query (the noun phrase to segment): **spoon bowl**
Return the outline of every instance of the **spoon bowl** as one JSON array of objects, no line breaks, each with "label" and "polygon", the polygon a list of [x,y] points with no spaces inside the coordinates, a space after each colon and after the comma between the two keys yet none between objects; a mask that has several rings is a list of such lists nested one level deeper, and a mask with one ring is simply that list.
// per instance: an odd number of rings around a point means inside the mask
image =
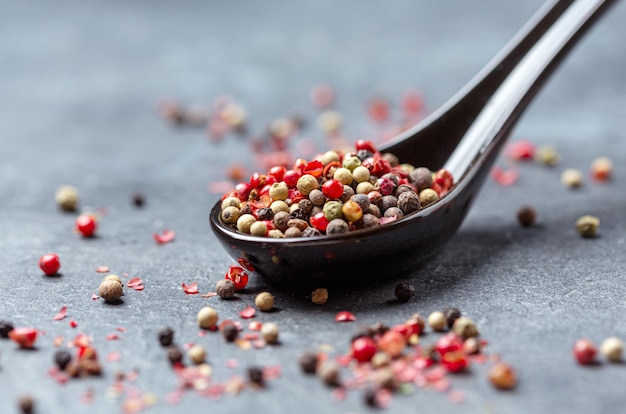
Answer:
[{"label": "spoon bowl", "polygon": [[443,166],[452,173],[456,183],[449,192],[437,202],[401,219],[374,228],[353,231],[340,235],[282,239],[262,238],[239,233],[220,221],[221,202],[217,202],[210,212],[210,223],[215,235],[228,253],[235,259],[244,259],[247,266],[272,284],[305,287],[336,284],[358,280],[390,278],[411,273],[423,262],[438,252],[455,235],[507,138],[526,107],[558,64],[586,30],[614,0],[570,0],[566,1],[548,1],[504,48],[467,85],[440,108],[419,124],[387,143],[380,151],[400,154],[403,162],[435,169]]}]

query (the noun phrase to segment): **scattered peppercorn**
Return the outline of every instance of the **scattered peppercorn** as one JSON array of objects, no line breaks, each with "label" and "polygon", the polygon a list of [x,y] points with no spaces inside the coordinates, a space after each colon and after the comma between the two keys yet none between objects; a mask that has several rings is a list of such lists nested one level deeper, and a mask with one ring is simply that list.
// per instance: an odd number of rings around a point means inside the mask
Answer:
[{"label": "scattered peppercorn", "polygon": [[206,350],[201,345],[195,344],[197,345],[194,345],[189,349],[187,353],[189,358],[194,364],[199,365],[205,362],[206,356]]},{"label": "scattered peppercorn", "polygon": [[106,279],[101,282],[99,289],[99,296],[103,298],[106,302],[113,303],[117,302],[123,294],[123,287],[121,283],[113,279]]},{"label": "scattered peppercorn", "polygon": [[515,372],[511,366],[503,362],[498,362],[488,370],[488,377],[491,383],[496,387],[500,389],[506,390],[514,388],[517,382],[517,378]]},{"label": "scattered peppercorn", "polygon": [[600,349],[602,355],[612,362],[617,362],[621,361],[624,348],[624,343],[620,338],[614,337],[609,337],[602,342]]},{"label": "scattered peppercorn", "polygon": [[599,157],[594,159],[591,165],[590,171],[592,178],[598,181],[606,181],[610,179],[612,172],[613,166],[612,162],[609,158],[605,157]]},{"label": "scattered peppercorn", "polygon": [[197,320],[199,327],[205,329],[209,329],[215,326],[218,320],[218,313],[213,307],[205,306],[198,312],[197,316]]},{"label": "scattered peppercorn", "polygon": [[364,400],[367,405],[373,408],[379,408],[379,404],[377,398],[376,390],[372,388],[367,388],[369,389],[366,389],[363,395]]},{"label": "scattered peppercorn", "polygon": [[474,321],[469,318],[461,316],[462,317],[457,318],[453,324],[452,329],[454,333],[460,337],[465,340],[465,339],[473,337],[478,336],[479,333],[475,324]]},{"label": "scattered peppercorn", "polygon": [[326,361],[317,368],[317,374],[320,379],[327,385],[332,386],[337,386],[339,381],[340,369],[339,365],[333,361]]},{"label": "scattered peppercorn", "polygon": [[587,238],[592,238],[596,235],[600,222],[598,218],[594,216],[589,215],[585,215],[581,217],[576,221],[576,228],[578,232],[582,237]]},{"label": "scattered peppercorn", "polygon": [[400,282],[396,287],[394,292],[397,299],[401,302],[408,302],[415,294],[415,289],[413,285],[407,282]]},{"label": "scattered peppercorn", "polygon": [[39,267],[47,276],[51,276],[56,275],[61,266],[59,256],[53,253],[49,253],[42,256],[39,260]]},{"label": "scattered peppercorn", "polygon": [[596,346],[588,339],[580,339],[575,342],[574,347],[574,355],[580,365],[590,365],[594,363],[597,352]]},{"label": "scattered peppercorn", "polygon": [[261,335],[267,344],[275,344],[278,342],[279,330],[278,326],[272,322],[267,322],[262,325],[261,330]]},{"label": "scattered peppercorn", "polygon": [[447,320],[443,312],[439,311],[433,311],[428,317],[428,323],[431,328],[435,331],[439,332],[444,331],[447,327]]},{"label": "scattered peppercorn", "polygon": [[76,218],[75,226],[77,231],[84,237],[94,237],[97,227],[97,222],[95,218],[92,214],[82,214]]},{"label": "scattered peppercorn", "polygon": [[461,313],[459,309],[452,307],[447,307],[443,312],[446,318],[448,326],[448,328],[452,328],[453,325],[456,320],[460,317],[461,317]]},{"label": "scattered peppercorn", "polygon": [[236,290],[235,284],[231,280],[225,279],[220,279],[216,284],[216,292],[219,297],[223,299],[230,299],[234,297]]},{"label": "scattered peppercorn", "polygon": [[557,151],[553,147],[549,146],[542,146],[537,149],[535,155],[535,159],[540,163],[551,167],[557,165],[559,162],[559,155]]},{"label": "scattered peppercorn", "polygon": [[132,199],[132,203],[135,207],[140,208],[144,206],[145,204],[145,198],[143,194],[141,193],[134,193],[132,196],[131,201]]},{"label": "scattered peppercorn", "polygon": [[237,339],[239,332],[238,328],[233,324],[231,322],[230,324],[226,324],[222,329],[222,334],[224,338],[227,342],[233,342]]},{"label": "scattered peppercorn", "polygon": [[67,212],[73,212],[77,210],[78,202],[79,198],[77,189],[75,187],[66,185],[59,187],[56,191],[55,196],[55,200],[60,209]]},{"label": "scattered peppercorn", "polygon": [[170,327],[163,327],[157,334],[157,336],[160,344],[164,347],[168,347],[172,345],[173,343],[174,336],[174,332],[172,328]]},{"label": "scattered peppercorn", "polygon": [[262,292],[256,296],[255,301],[255,306],[261,311],[265,312],[269,311],[273,308],[274,304],[274,297],[271,293],[267,292]]},{"label": "scattered peppercorn", "polygon": [[532,226],[535,222],[536,218],[536,213],[535,209],[529,206],[525,206],[520,208],[517,213],[517,217],[519,222],[522,227],[528,227]]},{"label": "scattered peppercorn", "polygon": [[59,350],[55,353],[54,357],[54,361],[60,370],[65,370],[65,369],[70,362],[71,362],[72,358],[71,354],[68,351],[64,350]]},{"label": "scattered peppercorn", "polygon": [[9,332],[14,329],[14,325],[11,322],[3,320],[0,320],[0,338],[8,339],[9,337]]},{"label": "scattered peppercorn", "polygon": [[263,373],[262,369],[258,367],[251,367],[247,369],[248,375],[249,382],[257,386],[262,387],[264,386],[264,382]]},{"label": "scattered peppercorn", "polygon": [[316,372],[319,359],[318,354],[309,351],[304,353],[300,356],[298,361],[303,372],[307,374],[315,374]]},{"label": "scattered peppercorn", "polygon": [[167,355],[168,359],[172,365],[176,365],[182,363],[183,358],[183,354],[177,346],[173,345],[168,348]]},{"label": "scattered peppercorn", "polygon": [[561,181],[563,185],[569,188],[577,188],[583,185],[583,175],[579,170],[575,169],[567,169],[562,172],[561,177]]},{"label": "scattered peppercorn", "polygon": [[314,304],[321,305],[327,302],[328,298],[328,290],[325,288],[318,288],[313,291],[311,295],[311,299]]},{"label": "scattered peppercorn", "polygon": [[18,405],[20,409],[22,414],[33,414],[34,412],[35,403],[33,398],[31,396],[25,395],[26,396],[21,396],[18,401]]}]

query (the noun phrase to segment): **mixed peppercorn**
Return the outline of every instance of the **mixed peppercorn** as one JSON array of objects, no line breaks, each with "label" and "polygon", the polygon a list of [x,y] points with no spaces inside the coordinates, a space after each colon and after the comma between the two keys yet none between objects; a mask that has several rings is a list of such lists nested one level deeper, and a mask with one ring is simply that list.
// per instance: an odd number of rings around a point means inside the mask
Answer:
[{"label": "mixed peppercorn", "polygon": [[433,172],[426,168],[403,164],[392,154],[381,154],[370,141],[356,141],[355,152],[329,151],[308,162],[300,158],[290,169],[281,165],[270,168],[266,174],[254,173],[248,182],[242,182],[222,197],[220,217],[222,222],[237,231],[259,237],[282,238],[305,237],[340,234],[381,225],[414,213],[436,202],[448,192],[454,185],[452,175],[444,169]]}]

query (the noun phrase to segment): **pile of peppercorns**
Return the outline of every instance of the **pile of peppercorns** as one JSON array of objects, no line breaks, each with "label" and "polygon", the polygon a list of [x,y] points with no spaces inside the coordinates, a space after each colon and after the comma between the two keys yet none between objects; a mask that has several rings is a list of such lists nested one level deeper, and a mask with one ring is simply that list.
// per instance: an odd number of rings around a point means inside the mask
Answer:
[{"label": "pile of peppercorns", "polygon": [[222,196],[220,219],[223,223],[242,233],[260,237],[281,238],[307,237],[340,234],[355,230],[375,227],[402,218],[436,202],[448,192],[454,183],[450,173],[444,169],[433,172],[426,168],[403,164],[392,153],[380,154],[371,142],[360,140],[356,142],[354,152],[329,151],[308,162],[300,159],[288,170],[281,165],[270,168],[267,174],[254,173],[248,182],[239,183],[234,190]]},{"label": "pile of peppercorns", "polygon": [[[446,373],[456,373],[468,370],[471,362],[486,362],[491,359],[494,363],[488,371],[488,378],[492,385],[499,389],[510,389],[515,387],[517,380],[516,373],[510,365],[500,361],[497,357],[489,358],[482,352],[487,342],[478,339],[479,332],[473,320],[462,315],[458,309],[450,307],[442,311],[431,312],[426,321],[418,314],[414,314],[404,323],[388,327],[381,323],[362,327],[352,336],[350,349],[347,354],[331,359],[325,353],[307,352],[301,355],[299,361],[302,371],[307,374],[315,374],[327,385],[339,390],[364,389],[364,400],[369,405],[377,407],[384,406],[391,393],[415,386],[449,392],[450,381],[445,377]],[[421,344],[427,323],[433,332],[442,333],[432,344]],[[347,368],[352,375],[348,378],[342,378],[342,368]]]}]

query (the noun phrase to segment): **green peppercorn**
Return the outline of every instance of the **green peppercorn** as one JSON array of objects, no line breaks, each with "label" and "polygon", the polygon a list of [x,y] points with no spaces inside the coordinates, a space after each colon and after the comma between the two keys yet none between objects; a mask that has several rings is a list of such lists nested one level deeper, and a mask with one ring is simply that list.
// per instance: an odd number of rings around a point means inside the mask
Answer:
[{"label": "green peppercorn", "polygon": [[419,196],[420,204],[424,207],[425,207],[434,203],[438,201],[439,197],[436,191],[432,189],[428,188],[421,191],[420,190]]},{"label": "green peppercorn", "polygon": [[309,174],[305,174],[298,179],[296,186],[297,188],[303,196],[307,196],[310,192],[319,188],[319,184],[316,178]]},{"label": "green peppercorn", "polygon": [[600,223],[599,219],[596,216],[586,215],[579,218],[576,222],[576,228],[579,233],[582,237],[589,238],[595,237],[598,228]]},{"label": "green peppercorn", "polygon": [[229,224],[233,224],[237,223],[237,221],[240,215],[240,212],[238,208],[233,206],[229,206],[227,207],[221,211],[221,218],[224,223]]},{"label": "green peppercorn", "polygon": [[269,192],[269,196],[274,200],[287,200],[289,193],[288,185],[283,182],[274,182],[270,187]]},{"label": "green peppercorn", "polygon": [[342,206],[342,202],[333,200],[326,203],[323,208],[324,215],[326,219],[330,221],[334,219],[341,218],[343,217]]},{"label": "green peppercorn", "polygon": [[361,165],[361,161],[356,155],[352,154],[349,154],[344,157],[342,165],[343,167],[348,169],[348,170],[352,171]]},{"label": "green peppercorn", "polygon": [[256,218],[251,214],[242,214],[237,220],[237,229],[241,232],[247,234],[251,233],[250,232],[250,228],[253,223],[256,222]]}]

